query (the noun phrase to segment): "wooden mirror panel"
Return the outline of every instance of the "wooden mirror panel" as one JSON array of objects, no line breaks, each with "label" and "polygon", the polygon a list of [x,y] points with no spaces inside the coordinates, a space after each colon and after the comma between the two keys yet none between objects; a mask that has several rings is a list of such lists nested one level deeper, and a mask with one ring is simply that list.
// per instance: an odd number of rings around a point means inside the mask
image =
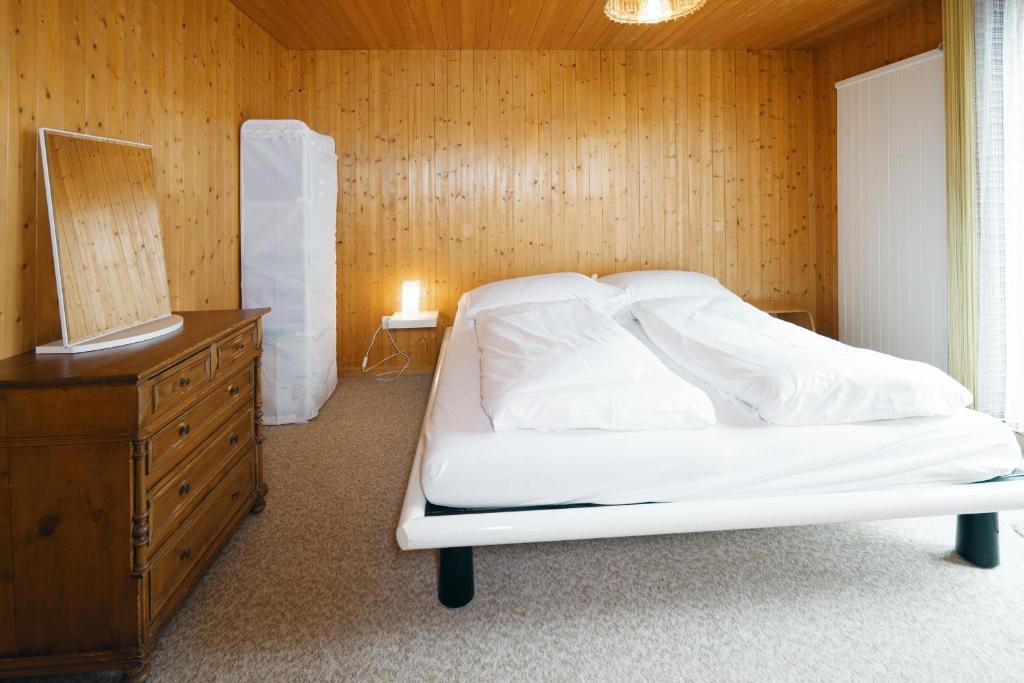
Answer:
[{"label": "wooden mirror panel", "polygon": [[170,315],[170,304],[154,177],[153,161],[150,146],[46,129],[40,131],[46,178],[64,345],[68,346]]}]

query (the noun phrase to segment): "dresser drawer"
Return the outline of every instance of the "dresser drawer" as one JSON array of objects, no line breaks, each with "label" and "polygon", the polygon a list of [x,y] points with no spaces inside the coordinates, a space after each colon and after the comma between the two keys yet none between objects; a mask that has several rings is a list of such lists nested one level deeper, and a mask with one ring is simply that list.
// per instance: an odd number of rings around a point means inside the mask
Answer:
[{"label": "dresser drawer", "polygon": [[251,354],[257,346],[257,325],[251,325],[217,343],[217,364],[219,369],[226,368],[234,364],[242,357]]},{"label": "dresser drawer", "polygon": [[211,550],[210,546],[224,528],[241,509],[252,504],[252,492],[255,487],[254,462],[250,451],[235,463],[199,508],[169,541],[153,562],[147,576],[147,583],[149,594],[149,620],[156,618],[176,589],[203,561],[204,554]]},{"label": "dresser drawer", "polygon": [[182,361],[176,365],[162,372],[146,383],[150,404],[150,412],[152,417],[164,415],[192,397],[198,395],[211,383],[213,374],[212,359],[210,351],[206,349]]},{"label": "dresser drawer", "polygon": [[150,487],[157,482],[198,446],[223,421],[224,416],[251,402],[254,383],[254,368],[251,364],[230,377],[225,383],[218,387],[208,396],[154,436],[150,443],[150,456],[148,478]]},{"label": "dresser drawer", "polygon": [[157,549],[164,540],[172,534],[186,516],[197,506],[214,487],[229,464],[241,450],[247,450],[251,447],[254,426],[252,406],[248,406],[232,417],[186,460],[166,477],[149,494],[150,523],[150,548]]}]

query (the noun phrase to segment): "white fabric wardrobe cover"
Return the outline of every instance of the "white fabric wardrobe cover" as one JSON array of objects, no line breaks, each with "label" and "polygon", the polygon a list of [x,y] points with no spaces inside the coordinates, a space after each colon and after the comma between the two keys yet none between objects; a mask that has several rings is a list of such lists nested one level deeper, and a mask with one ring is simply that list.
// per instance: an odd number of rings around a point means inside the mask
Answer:
[{"label": "white fabric wardrobe cover", "polygon": [[333,138],[315,132],[297,120],[248,120],[241,128],[241,256],[243,308],[272,307],[272,312],[264,318],[262,373],[263,418],[265,425],[304,422],[314,417],[336,387],[336,236],[337,160]]}]

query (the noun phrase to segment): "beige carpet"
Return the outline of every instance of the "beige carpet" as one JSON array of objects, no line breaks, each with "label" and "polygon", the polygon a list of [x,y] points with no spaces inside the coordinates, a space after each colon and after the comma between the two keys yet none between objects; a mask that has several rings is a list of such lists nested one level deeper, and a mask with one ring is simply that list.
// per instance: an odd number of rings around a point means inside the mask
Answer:
[{"label": "beige carpet", "polygon": [[1024,681],[1024,540],[1004,523],[1002,568],[974,569],[950,555],[954,518],[483,548],[476,551],[477,598],[465,609],[450,611],[435,602],[435,554],[399,551],[393,536],[430,379],[420,374],[388,384],[346,377],[316,422],[267,430],[266,469],[271,494],[265,513],[248,519],[158,642],[151,681],[548,680],[806,680],[810,681],[921,680]]}]

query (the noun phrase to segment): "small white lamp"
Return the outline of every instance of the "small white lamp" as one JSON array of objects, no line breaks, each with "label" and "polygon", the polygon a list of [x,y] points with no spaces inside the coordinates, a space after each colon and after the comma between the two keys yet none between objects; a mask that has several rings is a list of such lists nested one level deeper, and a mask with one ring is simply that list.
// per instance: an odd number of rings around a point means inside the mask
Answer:
[{"label": "small white lamp", "polygon": [[420,282],[416,280],[407,280],[402,282],[401,289],[401,311],[389,316],[384,316],[382,320],[382,326],[387,329],[414,328],[425,328],[436,327],[438,311],[420,311],[419,307],[420,291]]},{"label": "small white lamp", "polygon": [[401,302],[402,300],[401,314],[403,318],[419,316],[419,308],[420,286],[419,280],[408,280],[402,282],[402,289]]}]

